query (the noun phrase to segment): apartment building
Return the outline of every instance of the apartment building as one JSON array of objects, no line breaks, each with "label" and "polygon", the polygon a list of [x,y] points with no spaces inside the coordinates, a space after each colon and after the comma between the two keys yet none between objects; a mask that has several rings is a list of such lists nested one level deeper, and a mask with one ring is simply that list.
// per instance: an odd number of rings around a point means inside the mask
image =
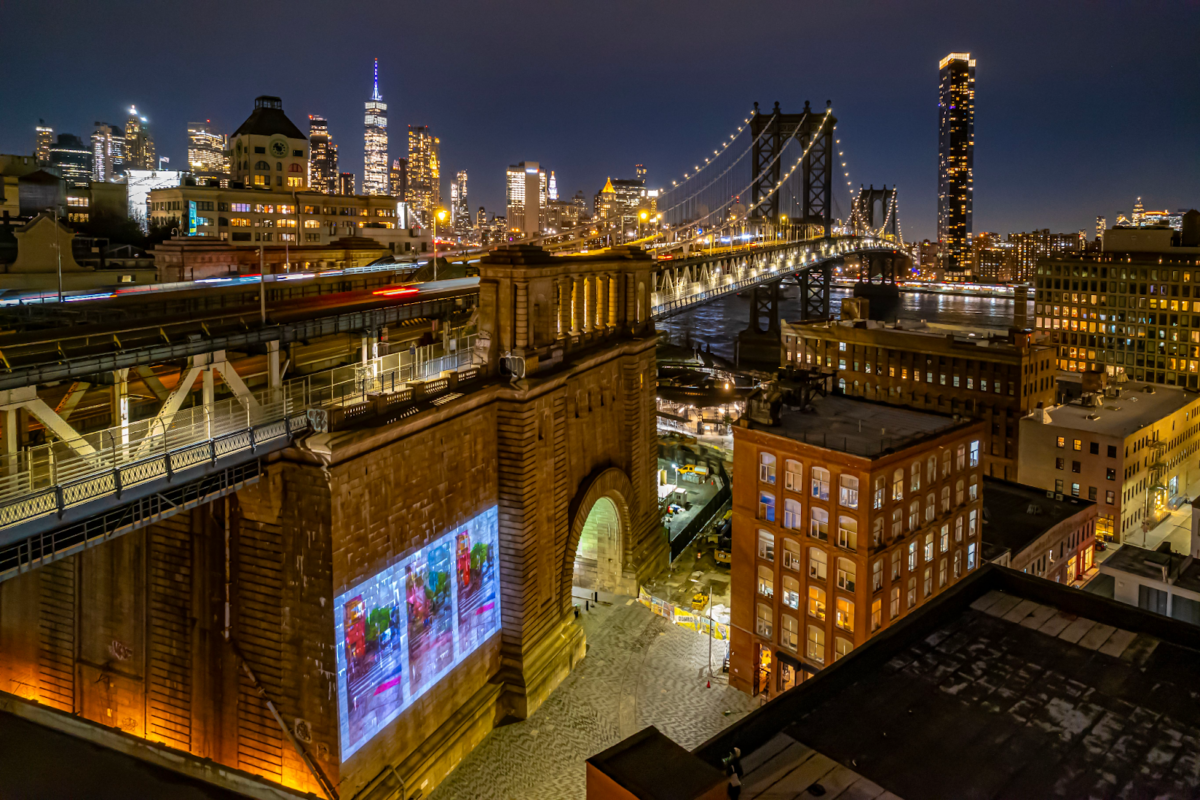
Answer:
[{"label": "apartment building", "polygon": [[842,320],[816,323],[784,323],[782,327],[785,362],[801,368],[837,370],[839,388],[848,395],[935,413],[976,417],[984,422],[983,462],[985,475],[1017,481],[1019,432],[1018,421],[1040,405],[1052,405],[1055,395],[1054,347],[1035,343],[1029,333],[1018,331],[1004,337],[914,329],[905,326],[865,320]]},{"label": "apartment building", "polygon": [[1196,456],[1200,449],[1200,395],[1187,389],[1142,383],[1128,382],[1113,384],[1066,404],[1041,409],[1020,421],[1021,450],[1019,471],[1023,483],[1067,496],[1084,498],[1097,503],[1097,537],[1110,542],[1144,541],[1143,532],[1163,518],[1173,497],[1186,493],[1188,484],[1200,477]]},{"label": "apartment building", "polygon": [[1035,330],[1046,332],[1057,349],[1057,367],[1073,372],[1104,371],[1111,375],[1124,374],[1134,380],[1200,389],[1200,214],[1193,210],[1184,215],[1181,233],[1168,228],[1115,228],[1104,232],[1103,252],[1052,256],[1038,262],[1035,278]]},{"label": "apartment building", "polygon": [[907,409],[817,390],[817,381],[831,379],[806,376],[800,381],[785,380],[750,397],[747,412],[734,427],[733,525],[730,684],[744,691],[771,696],[788,689],[833,662],[963,578],[979,564],[983,423]]}]

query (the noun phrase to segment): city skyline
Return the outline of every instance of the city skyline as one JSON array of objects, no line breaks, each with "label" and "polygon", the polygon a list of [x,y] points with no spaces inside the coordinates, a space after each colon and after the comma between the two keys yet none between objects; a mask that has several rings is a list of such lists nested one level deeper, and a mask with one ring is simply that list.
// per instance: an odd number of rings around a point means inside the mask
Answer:
[{"label": "city skyline", "polygon": [[[510,29],[518,22],[483,6],[464,23],[461,14],[422,8],[415,21],[430,25],[456,25],[478,55],[463,62],[434,66],[438,81],[417,80],[408,63],[430,63],[435,44],[415,41],[413,59],[381,58],[381,80],[393,87],[394,125],[428,125],[443,138],[443,195],[448,197],[448,178],[461,168],[473,172],[473,205],[504,206],[504,167],[533,153],[556,166],[560,195],[594,194],[608,176],[633,177],[634,163],[647,164],[650,187],[665,182],[727,134],[754,101],[792,105],[833,99],[852,183],[899,185],[909,239],[934,238],[936,219],[936,60],[948,52],[967,51],[988,65],[979,85],[987,100],[977,119],[975,230],[1091,229],[1100,214],[1114,220],[1139,195],[1157,209],[1196,205],[1185,189],[1200,180],[1200,167],[1186,149],[1198,118],[1196,90],[1182,79],[1198,50],[1183,34],[1196,9],[1147,8],[1128,16],[1104,6],[1085,16],[1052,8],[1032,30],[1020,26],[1021,14],[999,10],[947,16],[936,36],[904,37],[948,4],[932,3],[915,10],[877,10],[869,27],[845,10],[811,8],[805,21],[833,31],[808,57],[819,65],[798,83],[784,70],[729,71],[713,63],[680,70],[674,59],[627,44],[616,45],[632,62],[604,80],[585,64],[612,42],[581,41],[569,31],[591,16],[587,11],[545,13],[547,48],[540,54],[508,54],[512,74],[529,77],[555,61],[566,66],[547,75],[536,109],[507,101],[501,76],[478,70],[480,62],[498,53],[492,34]],[[226,134],[238,122],[240,110],[260,92],[279,95],[297,119],[314,112],[327,117],[334,140],[356,140],[366,57],[351,59],[314,77],[249,51],[215,67],[209,78],[181,94],[169,68],[133,84],[115,72],[70,69],[81,49],[67,42],[53,54],[39,52],[33,42],[15,42],[0,63],[29,63],[29,79],[7,101],[0,153],[30,153],[39,117],[56,130],[87,138],[96,119],[114,119],[132,103],[149,118],[159,152],[178,164],[186,160],[186,122],[212,118]],[[751,41],[753,29],[737,15],[714,7],[699,20],[673,20],[681,38],[702,42],[722,37],[726,47]],[[614,78],[657,73],[678,86],[671,93],[613,90]],[[193,56],[192,47],[147,42],[147,55],[179,65]],[[387,22],[391,11],[351,12],[334,41],[349,40],[351,21]],[[849,45],[888,54],[845,62],[837,53]],[[87,5],[67,3],[67,13],[106,25]],[[361,155],[345,152],[342,169],[363,175]],[[783,23],[800,20],[801,10],[779,5],[774,10]],[[568,84],[610,100],[580,102]],[[782,50],[764,53],[765,63],[781,66],[788,60]],[[651,12],[643,21],[652,28],[665,23],[664,12]],[[9,10],[16,24],[32,13],[19,6]],[[161,25],[170,25],[180,13],[169,9]],[[1061,113],[1064,98],[1074,98],[1070,115]],[[1122,114],[1105,114],[1118,97]],[[1019,29],[1021,46],[1007,43]],[[265,12],[250,8],[250,22]],[[1169,79],[1145,81],[1149,73]]]}]

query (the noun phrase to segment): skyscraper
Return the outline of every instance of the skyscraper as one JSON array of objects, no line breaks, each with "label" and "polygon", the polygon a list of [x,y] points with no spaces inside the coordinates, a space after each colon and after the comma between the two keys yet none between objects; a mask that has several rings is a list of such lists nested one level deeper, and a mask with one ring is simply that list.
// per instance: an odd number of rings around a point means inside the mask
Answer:
[{"label": "skyscraper", "polygon": [[155,146],[148,129],[148,121],[144,116],[140,116],[135,107],[131,106],[126,124],[125,134],[126,146],[125,160],[127,168],[134,169],[153,170],[157,168]]},{"label": "skyscraper", "polygon": [[537,162],[522,162],[508,167],[506,177],[507,220],[509,231],[517,235],[529,238],[535,237],[540,233],[546,206],[547,184],[547,175]]},{"label": "skyscraper", "polygon": [[951,53],[939,62],[939,104],[938,230],[941,264],[948,277],[961,276],[969,254],[973,215],[973,171],[975,62],[968,53]]},{"label": "skyscraper", "polygon": [[413,212],[424,227],[432,228],[432,214],[441,204],[440,187],[440,139],[432,135],[428,126],[410,126],[408,132],[408,182],[406,198]]},{"label": "skyscraper", "polygon": [[338,194],[350,196],[355,195],[355,174],[352,172],[341,172],[339,176]]},{"label": "skyscraper", "polygon": [[370,100],[366,102],[364,173],[362,188],[365,195],[387,195],[389,190],[387,116],[387,106],[382,101],[378,84],[378,60],[375,59],[373,92]]},{"label": "skyscraper", "polygon": [[68,186],[87,187],[92,177],[92,151],[79,137],[72,134],[59,134],[56,143],[50,148],[49,159],[50,165],[56,168]]},{"label": "skyscraper", "polygon": [[230,175],[230,162],[225,134],[216,131],[209,119],[202,122],[192,122],[188,124],[188,149],[187,153],[189,169],[196,178],[221,179],[228,179]]},{"label": "skyscraper", "polygon": [[451,209],[453,220],[453,228],[457,237],[464,238],[470,233],[472,225],[471,215],[469,210],[468,193],[468,174],[466,170],[459,170],[456,175],[456,180],[453,186],[455,190],[453,194]]},{"label": "skyscraper", "polygon": [[1102,244],[1105,231],[1107,227],[1106,218],[1103,216],[1097,216],[1096,221],[1096,240],[1098,244]]},{"label": "skyscraper", "polygon": [[97,121],[91,137],[92,159],[92,179],[99,182],[107,182],[114,181],[124,176],[125,172],[124,157],[124,138],[119,131],[109,124]]},{"label": "skyscraper", "polygon": [[557,185],[554,171],[552,169],[549,176],[548,193],[549,200],[554,201],[558,199]]},{"label": "skyscraper", "polygon": [[389,174],[389,193],[393,196],[399,199],[405,198],[407,191],[407,168],[408,162],[406,158],[398,158],[393,161]]},{"label": "skyscraper", "polygon": [[476,234],[480,244],[487,244],[487,229],[488,225],[486,212],[484,207],[480,206],[476,214],[475,221]]},{"label": "skyscraper", "polygon": [[338,170],[337,145],[333,143],[326,119],[318,115],[310,115],[310,128],[309,141],[310,145],[309,184],[311,190],[327,194],[338,194]]},{"label": "skyscraper", "polygon": [[54,132],[52,127],[46,125],[44,120],[39,119],[39,124],[35,127],[36,139],[35,157],[38,162],[43,165],[49,164],[50,156],[50,150],[54,142]]}]

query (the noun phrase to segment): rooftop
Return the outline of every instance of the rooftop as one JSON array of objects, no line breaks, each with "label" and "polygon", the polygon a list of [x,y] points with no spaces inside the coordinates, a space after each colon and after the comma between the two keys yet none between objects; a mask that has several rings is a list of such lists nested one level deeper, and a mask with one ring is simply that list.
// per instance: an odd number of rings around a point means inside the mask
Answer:
[{"label": "rooftop", "polygon": [[1176,553],[1172,551],[1170,542],[1164,541],[1157,549],[1153,550],[1128,544],[1120,545],[1100,566],[1101,570],[1110,572],[1117,571],[1162,582],[1169,582],[1174,586],[1195,592],[1200,592],[1200,563],[1189,559],[1187,554]]},{"label": "rooftop", "polygon": [[743,416],[746,428],[789,438],[799,442],[855,455],[872,457],[907,448],[927,438],[943,434],[955,428],[972,425],[972,421],[835,394],[813,396],[810,410],[802,411],[784,406],[780,410],[778,425],[766,425]]},{"label": "rooftop", "polygon": [[608,777],[635,797],[646,800],[671,797],[675,800],[691,800],[699,797],[721,779],[722,773],[714,767],[703,763],[689,763],[687,751],[653,727],[648,727],[587,760],[588,766]]},{"label": "rooftop", "polygon": [[742,750],[743,800],[811,796],[997,800],[1021,798],[1130,797],[1191,798],[1200,782],[1200,692],[1200,628],[1010,570],[989,565],[816,675],[758,710],[694,751],[692,758],[716,767],[736,746]]},{"label": "rooftop", "polygon": [[1096,506],[1094,502],[1051,492],[1044,489],[984,476],[983,495],[983,524],[982,535],[985,545],[994,545],[1010,550],[1014,555],[1030,545],[1044,533],[1064,521],[1076,515],[1086,515]]},{"label": "rooftop", "polygon": [[1119,396],[1100,396],[1100,407],[1087,406],[1080,401],[1045,409],[1053,427],[1099,434],[1123,439],[1135,432],[1190,405],[1200,402],[1200,394],[1183,388],[1129,381],[1125,383],[1110,385],[1109,390],[1119,392]]}]

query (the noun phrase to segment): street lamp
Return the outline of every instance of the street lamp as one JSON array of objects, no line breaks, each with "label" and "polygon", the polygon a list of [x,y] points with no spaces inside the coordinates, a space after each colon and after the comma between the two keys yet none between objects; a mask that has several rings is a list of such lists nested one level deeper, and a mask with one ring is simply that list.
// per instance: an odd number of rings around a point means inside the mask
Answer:
[{"label": "street lamp", "polygon": [[647,210],[642,210],[639,214],[639,219],[638,238],[641,238],[643,234],[643,227],[649,216]]},{"label": "street lamp", "polygon": [[433,269],[434,276],[433,276],[435,283],[437,280],[437,223],[444,220],[447,213],[443,207],[436,211],[433,225],[434,271]]},{"label": "street lamp", "polygon": [[[787,224],[788,218],[786,214],[780,214],[780,224],[782,229]],[[785,241],[787,240],[786,233],[785,235]]]}]

